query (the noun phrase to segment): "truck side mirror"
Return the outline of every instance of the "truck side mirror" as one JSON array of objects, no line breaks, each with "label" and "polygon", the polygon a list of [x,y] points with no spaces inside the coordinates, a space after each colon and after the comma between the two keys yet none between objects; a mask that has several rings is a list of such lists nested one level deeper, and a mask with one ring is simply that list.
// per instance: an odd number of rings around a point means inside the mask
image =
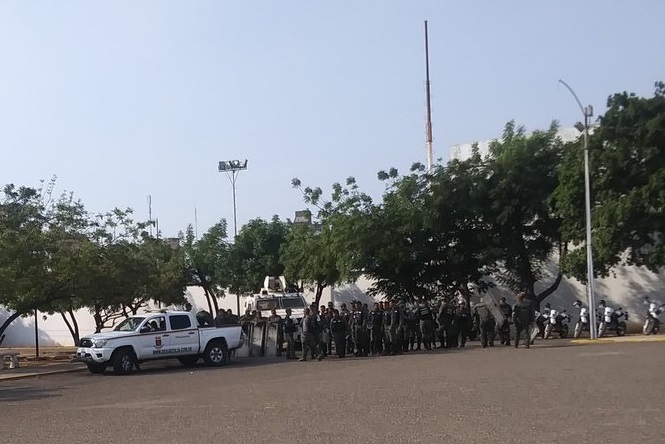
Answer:
[{"label": "truck side mirror", "polygon": [[146,325],[143,325],[140,330],[140,333],[146,333],[151,331],[150,326]]}]

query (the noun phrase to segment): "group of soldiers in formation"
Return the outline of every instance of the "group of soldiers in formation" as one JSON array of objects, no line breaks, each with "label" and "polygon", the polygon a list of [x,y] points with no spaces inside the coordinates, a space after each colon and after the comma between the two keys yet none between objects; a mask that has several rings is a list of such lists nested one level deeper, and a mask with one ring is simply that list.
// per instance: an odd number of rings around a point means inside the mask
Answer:
[{"label": "group of soldiers in formation", "polygon": [[[467,305],[466,301],[446,296],[437,312],[423,299],[412,305],[394,301],[374,303],[371,311],[368,305],[357,301],[351,303],[351,311],[344,302],[338,310],[331,301],[327,306],[306,308],[301,322],[293,318],[291,310],[287,308],[285,318],[279,317],[274,309],[266,322],[278,324],[278,344],[286,343],[286,359],[296,359],[296,334],[301,327],[302,356],[300,361],[306,361],[309,356],[320,361],[334,352],[340,359],[351,353],[356,356],[400,355],[407,351],[435,349],[438,338],[440,348],[464,347],[468,339],[480,336],[482,347],[493,347],[496,332],[500,335],[502,345],[510,346],[510,323],[515,323],[517,335],[515,342],[517,348],[521,336],[525,335],[527,349],[530,343],[530,329],[535,320],[535,313],[529,300],[525,299],[524,292],[517,295],[518,303],[512,308],[503,297],[498,305],[504,316],[498,324],[490,308],[482,301],[472,308]],[[257,313],[248,313],[240,319],[241,323],[255,321]]]}]

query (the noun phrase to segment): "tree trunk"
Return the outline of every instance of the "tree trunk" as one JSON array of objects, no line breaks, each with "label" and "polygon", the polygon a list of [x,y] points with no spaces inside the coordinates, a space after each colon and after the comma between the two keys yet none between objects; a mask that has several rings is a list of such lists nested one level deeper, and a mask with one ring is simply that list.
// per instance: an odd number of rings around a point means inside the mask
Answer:
[{"label": "tree trunk", "polygon": [[320,300],[322,296],[323,291],[327,285],[328,284],[324,284],[317,282],[315,297],[314,305],[318,308],[319,306]]},{"label": "tree trunk", "polygon": [[[197,270],[197,274],[199,278],[200,282],[200,286],[204,289],[204,293],[206,298],[209,310],[213,317],[217,315],[217,310],[213,311],[213,306],[211,302],[211,297],[208,288],[209,288],[209,284],[200,270]],[[217,302],[215,299],[215,308],[217,308]]]},{"label": "tree trunk", "polygon": [[4,336],[3,335],[3,334],[12,322],[19,317],[24,313],[18,311],[9,316],[9,317],[0,327],[0,337]]},{"label": "tree trunk", "polygon": [[209,302],[211,299],[214,307],[211,307],[211,309],[214,308],[214,312],[211,313],[214,315],[218,314],[219,308],[217,298],[217,296],[209,289],[209,285],[205,285],[207,286],[203,287],[207,297],[209,297]]},{"label": "tree trunk", "polygon": [[93,307],[94,310],[93,317],[95,321],[95,333],[100,333],[102,328],[104,327],[104,323],[100,312],[101,310],[97,304]]},{"label": "tree trunk", "polygon": [[209,310],[209,313],[213,314],[213,316],[217,314],[216,313],[213,309],[210,296],[205,286],[202,286],[204,290],[204,292],[208,306]]},{"label": "tree trunk", "polygon": [[[80,340],[80,336],[78,324],[74,314],[72,310],[67,310],[67,312],[59,312],[66,325],[73,339],[75,346],[79,346]],[[72,320],[71,322],[67,319],[66,313],[68,313]]]},{"label": "tree trunk", "polygon": [[553,284],[535,297],[534,302],[537,309],[539,309],[540,303],[544,301],[548,297],[556,291],[562,280],[563,274],[559,272]]}]

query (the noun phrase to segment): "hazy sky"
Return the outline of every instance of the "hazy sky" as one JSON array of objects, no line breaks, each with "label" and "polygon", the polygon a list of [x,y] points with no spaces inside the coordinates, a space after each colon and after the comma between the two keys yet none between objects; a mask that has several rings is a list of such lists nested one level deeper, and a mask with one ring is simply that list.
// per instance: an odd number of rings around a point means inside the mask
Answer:
[{"label": "hazy sky", "polygon": [[217,170],[218,160],[249,159],[249,169],[239,175],[237,192],[239,225],[254,217],[293,217],[294,211],[304,207],[301,196],[290,184],[292,177],[325,189],[351,175],[357,178],[362,189],[379,198],[382,189],[375,172],[394,166],[405,172],[414,161],[425,162],[424,131],[425,118],[423,20],[429,20],[435,157],[447,160],[449,145],[499,136],[506,121],[513,119],[531,129],[544,128],[555,118],[568,127],[580,118],[576,103],[556,79],[565,78],[577,91],[582,101],[602,113],[608,94],[625,90],[651,96],[654,82],[665,78],[665,1],[619,1],[461,1],[287,1],[117,1],[109,2],[8,0],[0,2],[0,182],[33,186],[57,174],[59,191],[72,190],[94,212],[132,206],[140,219],[148,219],[147,195],[152,195],[153,211],[165,236],[172,236],[194,221],[194,208],[198,208],[199,234],[220,218],[227,218],[232,233],[231,185]]}]

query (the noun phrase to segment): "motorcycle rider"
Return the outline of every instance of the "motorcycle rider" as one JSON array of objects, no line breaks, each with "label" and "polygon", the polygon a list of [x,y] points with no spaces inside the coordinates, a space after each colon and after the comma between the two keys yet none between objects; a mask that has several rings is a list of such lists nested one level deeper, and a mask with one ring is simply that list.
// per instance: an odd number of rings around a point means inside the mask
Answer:
[{"label": "motorcycle rider", "polygon": [[506,301],[506,297],[501,297],[498,306],[504,316],[504,319],[499,327],[499,334],[501,341],[501,345],[510,346],[510,323],[512,319],[512,308]]}]

